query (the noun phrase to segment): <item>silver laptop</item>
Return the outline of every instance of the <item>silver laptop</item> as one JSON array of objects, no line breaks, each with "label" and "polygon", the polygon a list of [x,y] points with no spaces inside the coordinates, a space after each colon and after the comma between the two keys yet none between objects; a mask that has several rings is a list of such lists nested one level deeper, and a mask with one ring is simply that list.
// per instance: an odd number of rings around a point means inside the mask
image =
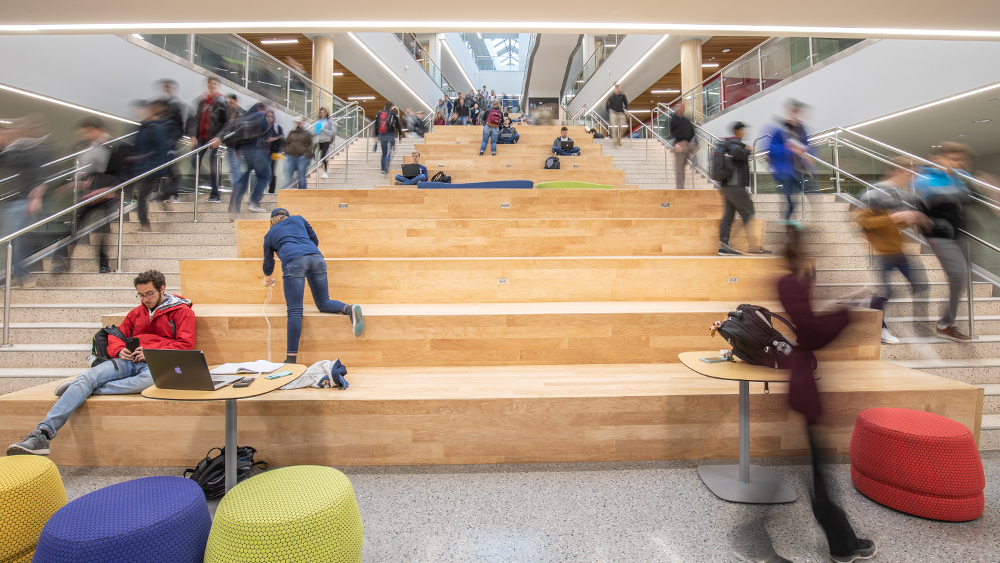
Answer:
[{"label": "silver laptop", "polygon": [[203,352],[199,350],[178,350],[144,349],[143,353],[148,364],[155,386],[162,389],[214,391],[241,380],[243,376],[215,376],[211,375]]}]

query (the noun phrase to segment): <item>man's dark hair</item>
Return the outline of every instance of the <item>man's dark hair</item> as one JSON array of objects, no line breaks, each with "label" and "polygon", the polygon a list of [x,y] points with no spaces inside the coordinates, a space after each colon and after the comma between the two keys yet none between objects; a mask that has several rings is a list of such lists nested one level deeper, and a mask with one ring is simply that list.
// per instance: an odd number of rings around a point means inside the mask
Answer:
[{"label": "man's dark hair", "polygon": [[390,112],[392,107],[392,103],[388,101],[384,103],[384,111],[389,112]]},{"label": "man's dark hair", "polygon": [[235,101],[238,101],[238,98],[236,94],[234,93],[230,93],[227,97]]},{"label": "man's dark hair", "polygon": [[742,122],[738,121],[732,125],[732,131],[735,133],[740,130],[744,129],[745,125]]},{"label": "man's dark hair", "polygon": [[561,128],[561,132],[564,132],[562,131],[568,132],[568,128],[564,126],[564,127]]},{"label": "man's dark hair", "polygon": [[134,286],[136,286],[148,283],[152,283],[155,289],[158,290],[166,286],[166,280],[164,274],[157,270],[148,270],[141,273],[134,279]]},{"label": "man's dark hair", "polygon": [[809,105],[799,100],[793,98],[788,100],[787,100],[785,104],[786,108],[807,109]]},{"label": "man's dark hair", "polygon": [[97,116],[86,116],[79,122],[78,127],[81,128],[106,129],[106,125],[103,119]]},{"label": "man's dark hair", "polygon": [[172,79],[166,78],[158,81],[161,86],[166,86],[177,87],[178,83],[174,80]]}]

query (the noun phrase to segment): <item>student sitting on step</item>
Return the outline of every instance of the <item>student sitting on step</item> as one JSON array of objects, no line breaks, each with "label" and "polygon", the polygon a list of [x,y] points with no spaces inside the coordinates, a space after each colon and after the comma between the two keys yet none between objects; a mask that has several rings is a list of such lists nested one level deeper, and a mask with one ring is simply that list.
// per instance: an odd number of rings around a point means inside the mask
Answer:
[{"label": "student sitting on step", "polygon": [[165,277],[160,271],[150,270],[137,275],[134,282],[140,305],[130,311],[118,329],[128,338],[138,338],[140,345],[130,352],[126,348],[126,342],[109,334],[107,352],[112,359],[96,365],[72,380],[61,383],[54,392],[59,398],[44,420],[19,443],[11,444],[7,450],[7,455],[48,455],[50,442],[71,416],[92,394],[138,394],[154,383],[143,353],[144,348],[159,349],[194,350],[196,331],[196,319],[189,300],[177,295],[165,293]]},{"label": "student sitting on step", "polygon": [[519,135],[515,127],[513,127],[511,120],[509,116],[504,116],[497,142],[500,144],[516,144],[519,139]]},{"label": "student sitting on step", "polygon": [[354,335],[359,338],[366,328],[360,305],[349,305],[339,301],[329,299],[329,294],[326,263],[318,247],[318,238],[308,222],[302,216],[292,216],[283,208],[277,208],[271,212],[271,226],[263,241],[264,256],[263,263],[264,283],[269,286],[275,282],[271,277],[275,266],[274,257],[275,252],[281,261],[283,273],[283,288],[287,311],[287,356],[284,363],[296,363],[302,327],[304,285],[308,282],[315,304],[320,311],[326,313],[344,314],[350,317]]},{"label": "student sitting on step", "polygon": [[573,141],[568,135],[568,127],[561,127],[561,136],[556,138],[553,143],[552,152],[555,154],[562,156],[568,156],[572,155],[577,156],[580,154],[580,148],[575,146],[568,151],[561,148],[561,143],[568,141],[572,142]]},{"label": "student sitting on step", "polygon": [[419,182],[427,181],[428,176],[426,167],[420,163],[420,155],[419,151],[414,150],[411,155],[413,164],[418,164],[420,173],[417,176],[410,178],[398,173],[395,177],[395,185],[415,185]]}]

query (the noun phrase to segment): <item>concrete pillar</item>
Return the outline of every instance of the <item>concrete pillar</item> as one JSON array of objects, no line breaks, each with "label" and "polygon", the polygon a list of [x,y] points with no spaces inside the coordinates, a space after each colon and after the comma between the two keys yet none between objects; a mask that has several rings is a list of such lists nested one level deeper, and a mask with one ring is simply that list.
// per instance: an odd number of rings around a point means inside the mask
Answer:
[{"label": "concrete pillar", "polygon": [[700,40],[695,39],[686,41],[681,44],[681,54],[680,58],[681,74],[681,90],[684,94],[699,84],[703,81],[702,68],[702,45]]},{"label": "concrete pillar", "polygon": [[[322,88],[332,93],[333,89],[334,55],[334,43],[332,38],[318,35],[313,38],[313,80]],[[314,113],[321,107],[326,107],[330,112],[334,110],[330,106],[332,100],[329,95],[314,95],[315,102]]]},{"label": "concrete pillar", "polygon": [[582,60],[585,64],[593,54],[595,46],[595,40],[594,35],[590,34],[584,34],[581,42]]}]

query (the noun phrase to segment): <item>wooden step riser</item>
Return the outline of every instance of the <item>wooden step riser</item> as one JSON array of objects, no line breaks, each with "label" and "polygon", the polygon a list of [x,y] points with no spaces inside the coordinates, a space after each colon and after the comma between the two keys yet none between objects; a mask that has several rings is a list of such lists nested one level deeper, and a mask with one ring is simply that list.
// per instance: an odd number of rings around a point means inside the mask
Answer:
[{"label": "wooden step riser", "polygon": [[[725,313],[627,313],[464,315],[387,315],[366,314],[366,331],[362,338],[352,336],[348,317],[307,312],[303,322],[303,335],[299,345],[299,362],[309,364],[323,359],[340,358],[345,365],[363,367],[463,366],[676,363],[679,352],[727,347],[722,338],[709,336],[710,324],[725,317]],[[198,311],[196,348],[204,350],[210,363],[247,361],[260,358],[267,348],[269,327],[263,316],[210,316]],[[879,314],[871,311],[856,311],[851,314],[858,320],[846,329],[838,343],[830,345],[817,355],[825,359],[878,359],[879,349]],[[283,307],[270,307],[270,341],[274,359],[284,352],[286,320]],[[119,324],[119,316],[106,316],[102,322]]]},{"label": "wooden step riser", "polygon": [[[769,301],[775,299],[774,280],[783,271],[779,260],[762,258],[587,259],[583,258],[543,259],[524,258],[491,260],[425,260],[403,259],[375,260],[327,260],[329,287],[331,298],[353,303],[500,303],[623,301]],[[196,303],[264,303],[268,291],[262,284],[260,260],[181,261],[181,293]],[[280,263],[276,268],[277,281],[271,303],[283,303]],[[308,292],[304,301],[311,302]],[[507,280],[502,286],[497,280]]]},{"label": "wooden step riser", "polygon": [[[468,142],[463,144],[445,143],[416,143],[413,148],[421,153],[422,157],[467,156],[479,156],[479,143]],[[527,144],[497,145],[497,158],[508,155],[517,156],[535,156],[551,154],[551,142],[542,144]],[[605,154],[600,145],[586,145],[581,148],[581,156],[601,156]],[[485,155],[490,155],[491,147],[487,146]]]},{"label": "wooden step riser", "polygon": [[[595,219],[565,220],[367,220],[312,221],[311,225],[320,240],[319,249],[325,256],[356,257],[522,257],[555,256],[707,256],[718,250],[717,221],[710,219]],[[262,242],[271,224],[265,221],[241,221],[237,223],[238,256],[244,258],[263,258]],[[732,236],[731,243],[738,249],[747,250],[746,232],[740,228]],[[763,223],[756,223],[756,240],[760,239]],[[223,253],[227,247],[220,247],[216,252]]]}]

